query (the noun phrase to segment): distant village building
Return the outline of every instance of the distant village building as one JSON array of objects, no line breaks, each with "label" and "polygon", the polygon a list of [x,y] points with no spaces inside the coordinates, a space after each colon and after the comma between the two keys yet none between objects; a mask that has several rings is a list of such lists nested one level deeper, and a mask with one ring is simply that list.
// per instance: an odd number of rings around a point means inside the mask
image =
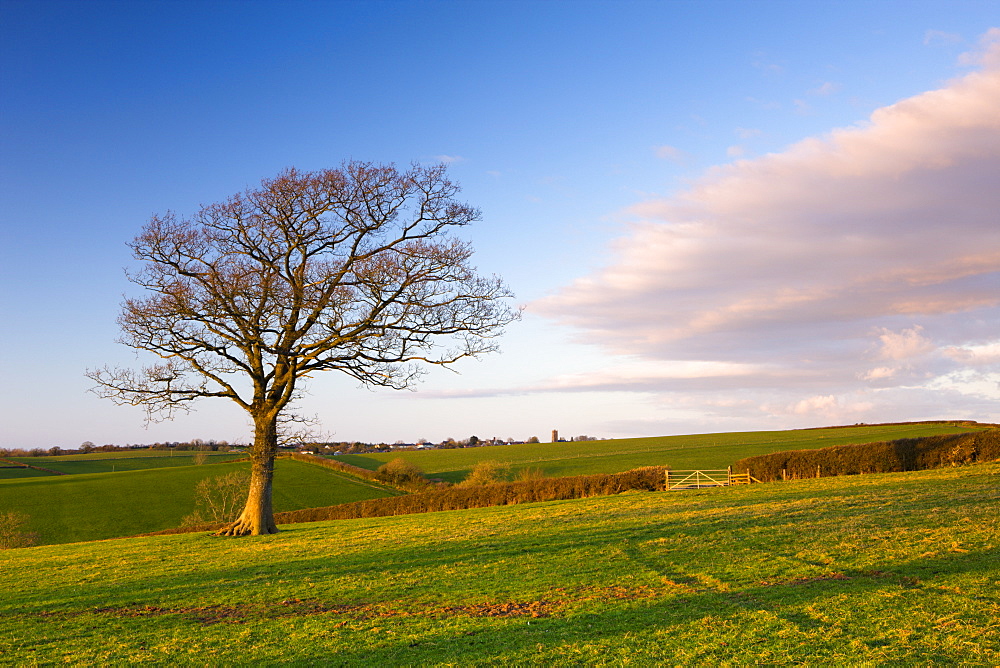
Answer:
[{"label": "distant village building", "polygon": [[559,439],[558,434],[558,430],[554,429],[555,430],[552,430],[551,438],[551,442],[554,443],[558,442]]}]

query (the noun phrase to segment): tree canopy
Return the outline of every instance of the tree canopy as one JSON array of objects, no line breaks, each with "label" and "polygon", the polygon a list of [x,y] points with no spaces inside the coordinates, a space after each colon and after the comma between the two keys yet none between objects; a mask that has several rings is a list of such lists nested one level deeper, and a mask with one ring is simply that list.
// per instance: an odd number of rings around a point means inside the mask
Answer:
[{"label": "tree canopy", "polygon": [[338,168],[306,173],[292,168],[222,202],[204,206],[189,219],[170,213],[154,216],[130,245],[142,267],[128,277],[147,294],[125,300],[119,320],[124,345],[155,354],[160,360],[142,369],[104,368],[88,372],[99,394],[120,403],[145,407],[149,420],[169,418],[196,400],[209,397],[228,398],[247,411],[254,424],[253,467],[247,506],[226,533],[237,535],[275,532],[271,506],[271,487],[279,424],[308,376],[332,369],[370,385],[401,389],[413,385],[426,365],[450,365],[461,359],[494,351],[498,334],[520,314],[508,304],[511,293],[498,276],[480,276],[471,264],[472,247],[449,232],[480,219],[479,211],[454,199],[460,188],[447,178],[445,165],[413,166],[403,172],[394,166],[351,161]]}]

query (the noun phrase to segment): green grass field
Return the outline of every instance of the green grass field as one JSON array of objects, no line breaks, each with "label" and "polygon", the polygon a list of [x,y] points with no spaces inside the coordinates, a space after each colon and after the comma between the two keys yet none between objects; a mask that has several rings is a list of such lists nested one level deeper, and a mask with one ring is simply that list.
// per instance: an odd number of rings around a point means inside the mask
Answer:
[{"label": "green grass field", "polygon": [[[218,462],[242,456],[235,453],[212,454],[206,464],[194,466],[194,453],[138,450],[128,452],[25,458],[18,460],[73,475],[45,475],[32,469],[0,469],[0,509],[25,512],[30,518],[29,529],[39,532],[41,542],[47,544],[121,537],[175,527],[195,508],[195,485],[202,479],[248,465]],[[400,455],[416,464],[431,476],[460,482],[477,461],[495,459],[511,464],[511,474],[523,468],[540,468],[549,476],[620,472],[645,465],[668,464],[675,468],[723,468],[739,457],[785,449],[822,447],[836,444],[969,431],[970,427],[943,423],[784,431],[712,434],[590,442],[522,445],[337,457],[342,461],[372,469]],[[331,470],[285,460],[279,464],[274,490],[275,511],[324,506],[397,494],[395,490]]]},{"label": "green grass field", "polygon": [[9,479],[16,479],[36,477],[47,477],[55,474],[45,472],[23,467],[16,468],[4,466],[0,468],[0,480]]},{"label": "green grass field", "polygon": [[[10,458],[10,460],[71,475],[93,473],[120,472],[195,465],[196,454],[189,452],[170,453],[161,451],[135,451],[131,452],[95,453],[76,455],[63,455],[52,457],[26,457]],[[246,454],[236,453],[205,453],[207,459],[206,463],[219,463],[244,458]]]},{"label": "green grass field", "polygon": [[[103,451],[96,451],[85,453],[66,454],[54,456],[44,455],[40,457],[13,457],[12,459],[25,462],[40,461],[68,461],[141,458],[177,458],[186,457],[190,460],[196,451],[182,450],[140,448],[107,452]],[[211,457],[234,455],[240,454],[220,451],[203,451]]]},{"label": "green grass field", "polygon": [[668,465],[675,469],[724,469],[735,461],[744,457],[787,450],[812,449],[838,445],[972,431],[984,428],[950,423],[925,423],[761,432],[741,432],[562,443],[520,444],[461,449],[416,451],[358,455],[341,455],[336,458],[347,463],[372,470],[391,459],[402,457],[418,466],[428,475],[452,482],[462,481],[477,461],[491,459],[510,464],[513,473],[526,468],[538,468],[551,477],[620,472],[648,465]]},{"label": "green grass field", "polygon": [[[39,532],[41,543],[61,543],[102,539],[139,534],[179,526],[183,517],[195,509],[195,486],[200,480],[240,469],[249,469],[249,462],[192,464],[113,473],[99,473],[0,480],[0,509],[21,511],[30,517],[28,529]],[[330,505],[399,494],[396,490],[335,471],[290,460],[279,460],[275,466],[274,509],[279,511]]]},{"label": "green grass field", "polygon": [[4,595],[0,600],[0,662],[16,665],[232,664],[413,665],[814,665],[946,665],[997,666],[1000,659],[1000,462],[920,472],[838,477],[690,492],[656,492],[432,514],[285,526],[279,535],[234,540],[194,534],[27,548],[3,553]]}]

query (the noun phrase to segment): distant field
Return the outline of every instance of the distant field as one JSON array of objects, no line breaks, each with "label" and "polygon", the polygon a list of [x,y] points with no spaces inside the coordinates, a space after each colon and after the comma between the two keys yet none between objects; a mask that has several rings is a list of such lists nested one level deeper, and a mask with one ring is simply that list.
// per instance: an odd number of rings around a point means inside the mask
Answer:
[{"label": "distant field", "polygon": [[[190,452],[169,453],[162,451],[134,451],[110,453],[92,453],[76,455],[7,458],[13,461],[53,470],[68,474],[77,474],[119,472],[182,466],[190,466],[195,464],[195,454]],[[208,458],[206,463],[219,463],[247,457],[240,453],[205,453]]]},{"label": "distant field", "polygon": [[[164,450],[144,448],[110,452],[96,451],[88,453],[68,454],[53,456],[42,456],[43,460],[82,460],[147,457],[157,458],[162,457],[191,457],[195,451],[185,450]],[[211,456],[238,454],[219,451],[204,451]],[[23,461],[38,459],[33,457],[18,457],[17,459]]]},{"label": "distant field", "polygon": [[416,451],[358,455],[339,455],[336,459],[371,470],[397,457],[402,457],[420,467],[426,474],[452,482],[462,481],[477,461],[491,459],[510,464],[513,472],[527,468],[539,468],[547,475],[555,477],[619,472],[650,465],[668,465],[675,469],[721,469],[744,457],[786,450],[812,449],[838,445],[972,431],[984,428],[950,423],[866,426],[763,432],[741,432],[562,443],[522,444],[461,449]]},{"label": "distant field", "polygon": [[225,540],[202,533],[12,550],[3,554],[4,595],[0,599],[0,663],[19,665],[164,665],[516,666],[1000,666],[1000,487],[1000,462],[908,473],[837,477],[689,492],[654,492],[430,514],[282,526],[279,535]]},{"label": "distant field", "polygon": [[[212,463],[132,471],[123,473],[101,473],[0,480],[0,509],[20,511],[30,516],[29,530],[38,531],[42,543],[49,544],[102,539],[139,534],[178,526],[183,517],[195,509],[195,485],[202,479],[249,467],[249,462],[237,463]],[[398,491],[331,470],[291,460],[279,460],[276,466],[274,494],[274,506],[276,511],[331,505],[366,499],[397,495]]]},{"label": "distant field", "polygon": [[23,467],[14,468],[2,467],[0,470],[0,480],[7,479],[15,479],[37,477],[44,477],[54,475],[45,472]]}]

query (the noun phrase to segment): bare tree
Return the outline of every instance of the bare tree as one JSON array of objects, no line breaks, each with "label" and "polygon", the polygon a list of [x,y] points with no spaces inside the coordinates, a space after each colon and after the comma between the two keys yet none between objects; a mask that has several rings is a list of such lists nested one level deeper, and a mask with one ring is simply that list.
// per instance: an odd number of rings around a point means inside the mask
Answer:
[{"label": "bare tree", "polygon": [[367,385],[403,389],[417,381],[423,365],[445,365],[495,350],[495,337],[520,314],[508,305],[509,290],[498,277],[481,277],[470,264],[471,247],[448,232],[479,219],[479,211],[453,199],[460,188],[446,177],[444,165],[417,166],[402,172],[392,165],[349,162],[339,168],[309,173],[291,169],[225,201],[203,207],[189,220],[170,214],[153,217],[130,246],[144,268],[128,277],[151,295],[125,300],[119,320],[124,345],[156,354],[161,361],[140,370],[106,367],[88,372],[97,393],[121,404],[145,406],[149,420],[168,419],[202,397],[228,398],[247,411],[254,425],[251,480],[246,504],[239,518],[220,533],[227,535],[253,535],[277,532],[272,510],[273,469],[281,420],[307,377],[326,370],[341,371]]}]

